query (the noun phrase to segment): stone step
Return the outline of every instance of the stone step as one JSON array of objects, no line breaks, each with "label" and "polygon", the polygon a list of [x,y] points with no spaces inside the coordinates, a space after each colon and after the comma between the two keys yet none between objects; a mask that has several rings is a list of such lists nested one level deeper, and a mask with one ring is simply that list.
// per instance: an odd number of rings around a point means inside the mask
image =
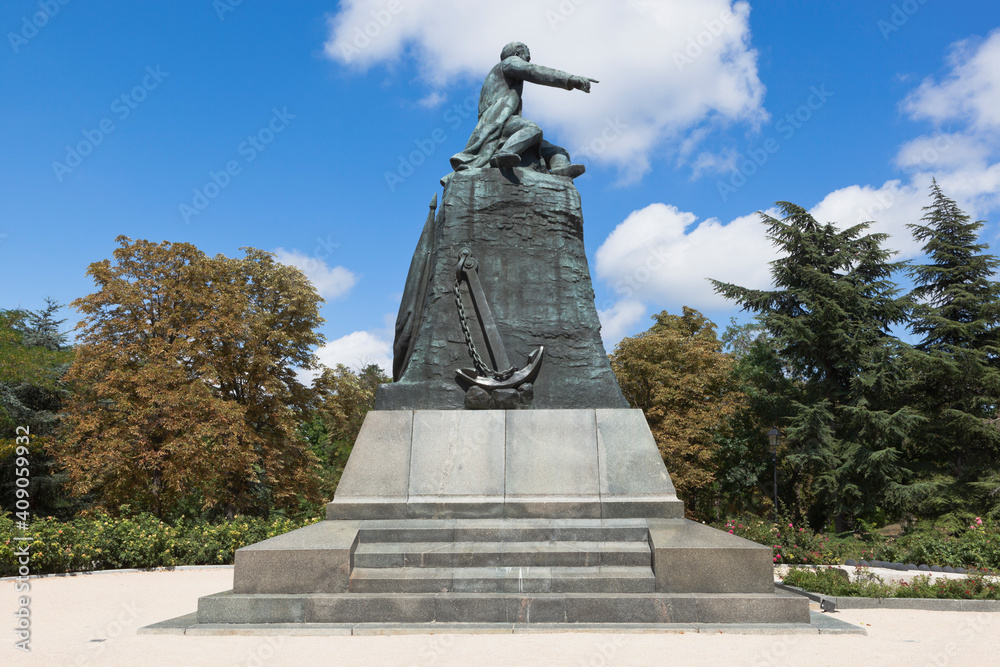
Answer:
[{"label": "stone step", "polygon": [[360,522],[360,543],[383,542],[532,542],[565,541],[611,541],[648,542],[648,525],[643,519],[408,519],[404,520],[367,520]]},{"label": "stone step", "polygon": [[562,541],[558,542],[390,542],[359,544],[354,556],[354,566],[358,568],[376,568],[505,567],[541,567],[545,566],[582,567],[609,566],[651,566],[651,552],[646,542],[603,542]]},{"label": "stone step", "polygon": [[809,600],[803,596],[778,594],[689,594],[643,593],[630,595],[590,593],[515,593],[379,594],[365,593],[292,595],[276,594],[235,594],[228,592],[199,598],[198,623],[258,624],[263,623],[510,623],[542,624],[549,623],[656,624],[673,623],[809,623]]},{"label": "stone step", "polygon": [[579,567],[494,567],[390,568],[356,568],[352,571],[349,586],[350,593],[442,593],[446,592],[467,593],[562,593],[577,592],[600,593],[637,593],[654,592],[656,579],[649,565],[642,567],[618,566]]}]

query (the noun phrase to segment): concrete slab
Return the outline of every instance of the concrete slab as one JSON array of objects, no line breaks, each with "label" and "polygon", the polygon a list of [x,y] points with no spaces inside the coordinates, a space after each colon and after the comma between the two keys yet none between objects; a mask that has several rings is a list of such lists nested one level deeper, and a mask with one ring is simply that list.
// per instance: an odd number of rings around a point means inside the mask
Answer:
[{"label": "concrete slab", "polygon": [[505,415],[503,411],[491,410],[478,411],[456,410],[417,410],[413,416],[413,431],[409,475],[409,503],[443,503],[453,498],[460,502],[485,502],[502,503],[504,492],[505,441]]},{"label": "concrete slab", "polygon": [[672,496],[676,499],[675,490],[642,411],[636,410],[599,409],[595,411],[598,453],[600,469],[600,491],[602,499],[612,499],[616,496]]},{"label": "concrete slab", "polygon": [[347,590],[352,564],[352,556],[358,544],[360,521],[321,521],[311,525],[237,550],[235,556],[234,593],[339,593]]},{"label": "concrete slab", "polygon": [[648,525],[658,592],[684,593],[774,593],[772,552],[770,548],[690,520],[678,519],[648,519]]},{"label": "concrete slab", "polygon": [[552,496],[599,502],[600,489],[595,410],[543,410],[515,411],[506,412],[506,494],[509,501]]},{"label": "concrete slab", "polygon": [[578,518],[682,518],[684,507],[677,498],[645,419],[640,410],[617,409],[587,410],[450,410],[372,411],[366,419],[334,499],[327,507],[328,519],[491,518],[573,517]]},{"label": "concrete slab", "polygon": [[166,620],[136,629],[137,634],[178,635],[184,635],[188,629],[198,625],[198,612],[192,612],[192,613]]},{"label": "concrete slab", "polygon": [[272,595],[268,594],[234,595],[231,590],[221,593],[198,598],[198,618],[200,623],[247,624],[274,623],[300,623],[305,622],[306,595]]},{"label": "concrete slab", "polygon": [[407,502],[411,444],[413,427],[413,410],[395,411],[372,411],[368,412],[337,489],[333,503],[344,502],[359,502],[365,500],[377,500],[383,502]]}]

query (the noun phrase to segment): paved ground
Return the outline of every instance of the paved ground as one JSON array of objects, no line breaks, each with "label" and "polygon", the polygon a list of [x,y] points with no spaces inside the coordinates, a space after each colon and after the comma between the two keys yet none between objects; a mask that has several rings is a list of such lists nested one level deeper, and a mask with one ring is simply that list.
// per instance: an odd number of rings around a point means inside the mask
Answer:
[{"label": "paved ground", "polygon": [[0,581],[0,617],[9,629],[1,631],[0,664],[63,665],[288,665],[321,664],[379,666],[484,665],[653,665],[676,664],[711,665],[785,665],[795,662],[814,666],[866,664],[891,665],[1000,665],[1000,614],[949,612],[844,610],[836,614],[839,619],[864,626],[869,636],[835,635],[751,635],[574,633],[514,635],[424,635],[313,637],[208,637],[135,635],[138,627],[193,612],[197,597],[231,588],[232,569],[85,575],[31,580],[30,605],[32,634],[30,655],[13,649],[17,597],[14,581]]}]

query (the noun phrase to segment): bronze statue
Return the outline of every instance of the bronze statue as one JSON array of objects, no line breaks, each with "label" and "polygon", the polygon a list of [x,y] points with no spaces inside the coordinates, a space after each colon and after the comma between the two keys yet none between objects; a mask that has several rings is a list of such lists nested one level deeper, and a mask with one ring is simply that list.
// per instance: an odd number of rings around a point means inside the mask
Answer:
[{"label": "bronze statue", "polygon": [[572,164],[567,150],[543,139],[543,132],[537,124],[521,116],[523,85],[525,81],[536,84],[590,92],[591,84],[598,81],[585,77],[572,75],[559,70],[532,64],[528,47],[521,42],[511,42],[502,49],[500,62],[486,76],[479,102],[479,119],[464,151],[451,157],[451,165],[455,171],[488,166],[504,168],[538,165],[553,174],[574,178],[585,172],[585,166],[578,164]]}]

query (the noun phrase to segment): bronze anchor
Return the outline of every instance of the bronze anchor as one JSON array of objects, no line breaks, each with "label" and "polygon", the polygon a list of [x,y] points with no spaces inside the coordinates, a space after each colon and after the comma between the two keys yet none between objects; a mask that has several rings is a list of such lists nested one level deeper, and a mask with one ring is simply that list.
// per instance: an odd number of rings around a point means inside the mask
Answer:
[{"label": "bronze anchor", "polygon": [[[460,369],[456,371],[458,379],[475,385],[487,390],[511,389],[532,381],[538,372],[544,352],[544,345],[540,347],[528,356],[528,365],[519,370],[511,366],[494,318],[478,276],[478,261],[472,257],[470,248],[463,248],[456,270],[455,296],[466,341],[476,369]],[[476,349],[471,337],[460,294],[459,285],[463,279],[467,282],[472,300],[481,325],[489,354],[494,363],[495,371],[488,368]]]}]

